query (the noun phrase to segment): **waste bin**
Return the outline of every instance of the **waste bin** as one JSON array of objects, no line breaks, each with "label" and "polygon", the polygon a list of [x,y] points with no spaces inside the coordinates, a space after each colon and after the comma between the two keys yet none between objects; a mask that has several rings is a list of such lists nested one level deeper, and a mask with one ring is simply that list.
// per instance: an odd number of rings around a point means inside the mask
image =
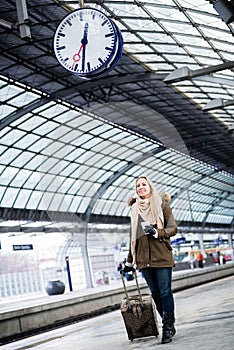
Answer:
[{"label": "waste bin", "polygon": [[49,281],[48,282],[46,286],[46,291],[48,295],[54,295],[63,294],[65,290],[65,285],[62,281],[58,280]]},{"label": "waste bin", "polygon": [[103,271],[103,280],[104,284],[109,284],[109,276],[107,272]]}]

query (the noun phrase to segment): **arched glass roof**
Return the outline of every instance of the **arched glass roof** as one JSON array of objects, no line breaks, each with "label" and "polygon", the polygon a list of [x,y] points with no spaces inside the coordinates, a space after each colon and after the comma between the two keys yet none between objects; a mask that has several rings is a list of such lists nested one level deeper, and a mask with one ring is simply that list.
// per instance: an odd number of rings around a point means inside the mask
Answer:
[{"label": "arched glass roof", "polygon": [[[234,199],[233,190],[234,179],[232,175],[218,170],[194,159],[183,153],[167,147],[163,144],[113,123],[107,121],[92,113],[80,109],[67,103],[49,100],[40,105],[40,100],[45,97],[39,91],[28,92],[27,87],[22,84],[18,86],[9,84],[7,79],[2,76],[0,93],[6,103],[3,105],[4,117],[0,120],[9,124],[0,131],[0,207],[55,212],[65,212],[83,214],[88,222],[91,213],[95,215],[119,217],[128,217],[129,209],[126,203],[129,196],[134,195],[133,183],[135,178],[144,173],[153,180],[159,192],[168,191],[172,197],[172,204],[177,221],[231,224],[233,219],[233,203]],[[34,104],[30,111],[24,113],[14,120],[13,116],[19,106],[23,109],[27,107]]]}]

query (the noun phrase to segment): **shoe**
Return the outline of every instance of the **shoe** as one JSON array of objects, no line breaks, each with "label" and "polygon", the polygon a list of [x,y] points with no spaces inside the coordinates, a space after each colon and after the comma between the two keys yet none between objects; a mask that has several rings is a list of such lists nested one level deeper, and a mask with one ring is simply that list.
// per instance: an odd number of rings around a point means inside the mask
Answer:
[{"label": "shoe", "polygon": [[162,321],[163,325],[162,334],[162,338],[161,342],[162,344],[169,343],[172,341],[172,337],[175,335],[176,331],[176,330],[174,326],[175,319],[173,314],[168,313],[164,312],[163,315]]}]

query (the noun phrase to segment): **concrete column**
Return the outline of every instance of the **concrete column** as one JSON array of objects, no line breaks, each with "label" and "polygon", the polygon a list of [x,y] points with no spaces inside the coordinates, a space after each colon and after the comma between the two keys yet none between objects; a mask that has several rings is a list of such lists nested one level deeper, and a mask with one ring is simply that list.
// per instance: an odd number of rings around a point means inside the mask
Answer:
[{"label": "concrete column", "polygon": [[233,243],[232,239],[233,235],[231,232],[229,235],[228,233],[228,244],[231,250],[231,255],[233,261],[234,259],[233,244]]},{"label": "concrete column", "polygon": [[199,242],[200,248],[204,257],[206,254],[204,247],[203,237],[203,233],[200,233],[198,234],[199,238]]},{"label": "concrete column", "polygon": [[84,267],[86,280],[87,288],[89,288],[94,287],[93,283],[92,272],[91,263],[89,258],[87,242],[88,226],[89,225],[83,222],[82,232],[76,233],[75,234],[77,237],[81,247],[81,251]]}]

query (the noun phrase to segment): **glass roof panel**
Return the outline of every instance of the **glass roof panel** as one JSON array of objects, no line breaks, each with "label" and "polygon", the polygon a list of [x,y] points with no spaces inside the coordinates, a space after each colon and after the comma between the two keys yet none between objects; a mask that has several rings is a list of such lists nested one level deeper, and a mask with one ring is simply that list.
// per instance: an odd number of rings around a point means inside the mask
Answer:
[{"label": "glass roof panel", "polygon": [[3,170],[1,174],[1,184],[4,185],[8,185],[15,176],[17,174],[18,170],[17,168],[9,167],[3,167]]},{"label": "glass roof panel", "polygon": [[33,158],[34,154],[30,152],[24,151],[23,153],[19,154],[17,158],[13,160],[11,164],[13,165],[11,166],[22,167],[26,165],[26,163],[27,163]]},{"label": "glass roof panel", "polygon": [[8,208],[13,207],[13,203],[14,203],[16,197],[17,197],[19,189],[17,188],[5,188],[1,186],[2,195],[1,202],[1,206],[4,207]]},{"label": "glass roof panel", "polygon": [[13,145],[14,143],[25,135],[26,135],[26,133],[22,131],[14,129],[10,130],[9,131],[6,135],[1,138],[1,143],[8,146]]},{"label": "glass roof panel", "polygon": [[17,148],[23,149],[26,149],[36,142],[36,141],[40,140],[40,137],[38,135],[28,134],[26,135],[24,136],[26,137],[21,138],[21,139],[13,145]]},{"label": "glass roof panel", "polygon": [[62,200],[58,209],[60,211],[65,212],[69,212],[69,208],[72,202],[73,198],[73,196],[71,195],[66,195],[66,197],[64,196],[63,200]]},{"label": "glass roof panel", "polygon": [[37,209],[40,210],[50,210],[49,207],[50,209],[50,204],[53,198],[54,194],[49,192],[43,192],[43,193],[39,202],[38,203]]},{"label": "glass roof panel", "polygon": [[[46,118],[49,116],[49,118],[51,118],[55,116],[59,115],[65,112],[67,112],[68,108],[66,106],[59,104],[59,105],[54,102],[50,102],[48,105],[44,105],[43,111],[42,109],[39,114]],[[38,111],[39,113],[39,110]]]},{"label": "glass roof panel", "polygon": [[21,169],[19,170],[16,168],[11,168],[11,170],[13,169],[15,173],[15,176],[11,176],[14,174],[11,174],[10,178],[13,180],[11,181],[8,180],[8,183],[12,186],[19,187],[20,189],[25,182],[27,178],[31,175],[31,171],[25,169]]},{"label": "glass roof panel", "polygon": [[16,97],[12,98],[11,99],[11,104],[12,104],[17,107],[21,107],[27,104],[29,104],[34,101],[39,97],[33,93],[27,92],[25,94],[23,90],[22,93],[17,95]]},{"label": "glass roof panel", "polygon": [[74,122],[74,119],[77,118],[77,112],[72,110],[69,110],[65,111],[61,114],[57,116],[54,117],[54,121],[55,121],[61,124],[66,123],[67,125],[72,127]]},{"label": "glass roof panel", "polygon": [[[36,186],[40,180],[42,176],[43,175],[39,172],[35,171],[31,172],[33,171],[29,172],[28,171],[28,175],[24,180],[24,187],[28,189],[32,189],[36,188]],[[27,170],[20,170],[24,172]],[[21,172],[18,173],[21,174]]]},{"label": "glass roof panel", "polygon": [[21,155],[21,151],[17,149],[12,148],[8,148],[1,156],[0,160],[1,162],[1,164],[10,164],[20,153]]},{"label": "glass roof panel", "polygon": [[[3,88],[2,86],[0,90],[1,92],[1,100],[4,101],[8,101],[10,100],[19,94],[25,91],[22,89],[14,85],[8,85],[10,84],[5,85],[4,83]],[[1,78],[5,79],[2,77],[1,77]]]},{"label": "glass roof panel", "polygon": [[59,193],[55,193],[51,201],[48,209],[52,211],[58,211],[60,206],[63,201],[64,197],[64,195]]},{"label": "glass roof panel", "polygon": [[35,170],[39,168],[47,159],[45,156],[35,154],[33,155],[32,153],[32,157],[30,161],[29,160],[25,167],[26,169]]},{"label": "glass roof panel", "polygon": [[38,209],[38,205],[41,200],[43,193],[44,192],[40,191],[33,189],[33,190],[29,199],[27,203],[26,208],[29,208],[33,210],[34,209]]},{"label": "glass roof panel", "polygon": [[38,126],[38,127],[34,129],[34,132],[39,135],[41,135],[41,136],[46,134],[57,128],[58,124],[52,121],[49,121],[45,123],[40,126]]},{"label": "glass roof panel", "polygon": [[[26,131],[30,131],[34,129],[34,127],[37,128],[41,125],[45,123],[46,121],[46,119],[41,117],[38,115],[31,115],[31,113],[28,117],[28,119],[24,121],[25,120],[19,120],[19,129],[25,130]],[[24,117],[25,119],[25,116]]]},{"label": "glass roof panel", "polygon": [[28,200],[30,197],[32,192],[29,190],[23,189],[18,191],[18,194],[15,201],[13,205],[18,208],[25,208],[26,205]]},{"label": "glass roof panel", "polygon": [[65,178],[64,180],[63,178],[63,181],[61,185],[61,191],[64,193],[70,193],[70,188],[75,185],[76,179],[69,178]]},{"label": "glass roof panel", "polygon": [[6,104],[2,104],[1,106],[0,104],[0,120],[1,120],[7,116],[7,115],[12,113],[17,109],[14,107],[10,106]]}]

